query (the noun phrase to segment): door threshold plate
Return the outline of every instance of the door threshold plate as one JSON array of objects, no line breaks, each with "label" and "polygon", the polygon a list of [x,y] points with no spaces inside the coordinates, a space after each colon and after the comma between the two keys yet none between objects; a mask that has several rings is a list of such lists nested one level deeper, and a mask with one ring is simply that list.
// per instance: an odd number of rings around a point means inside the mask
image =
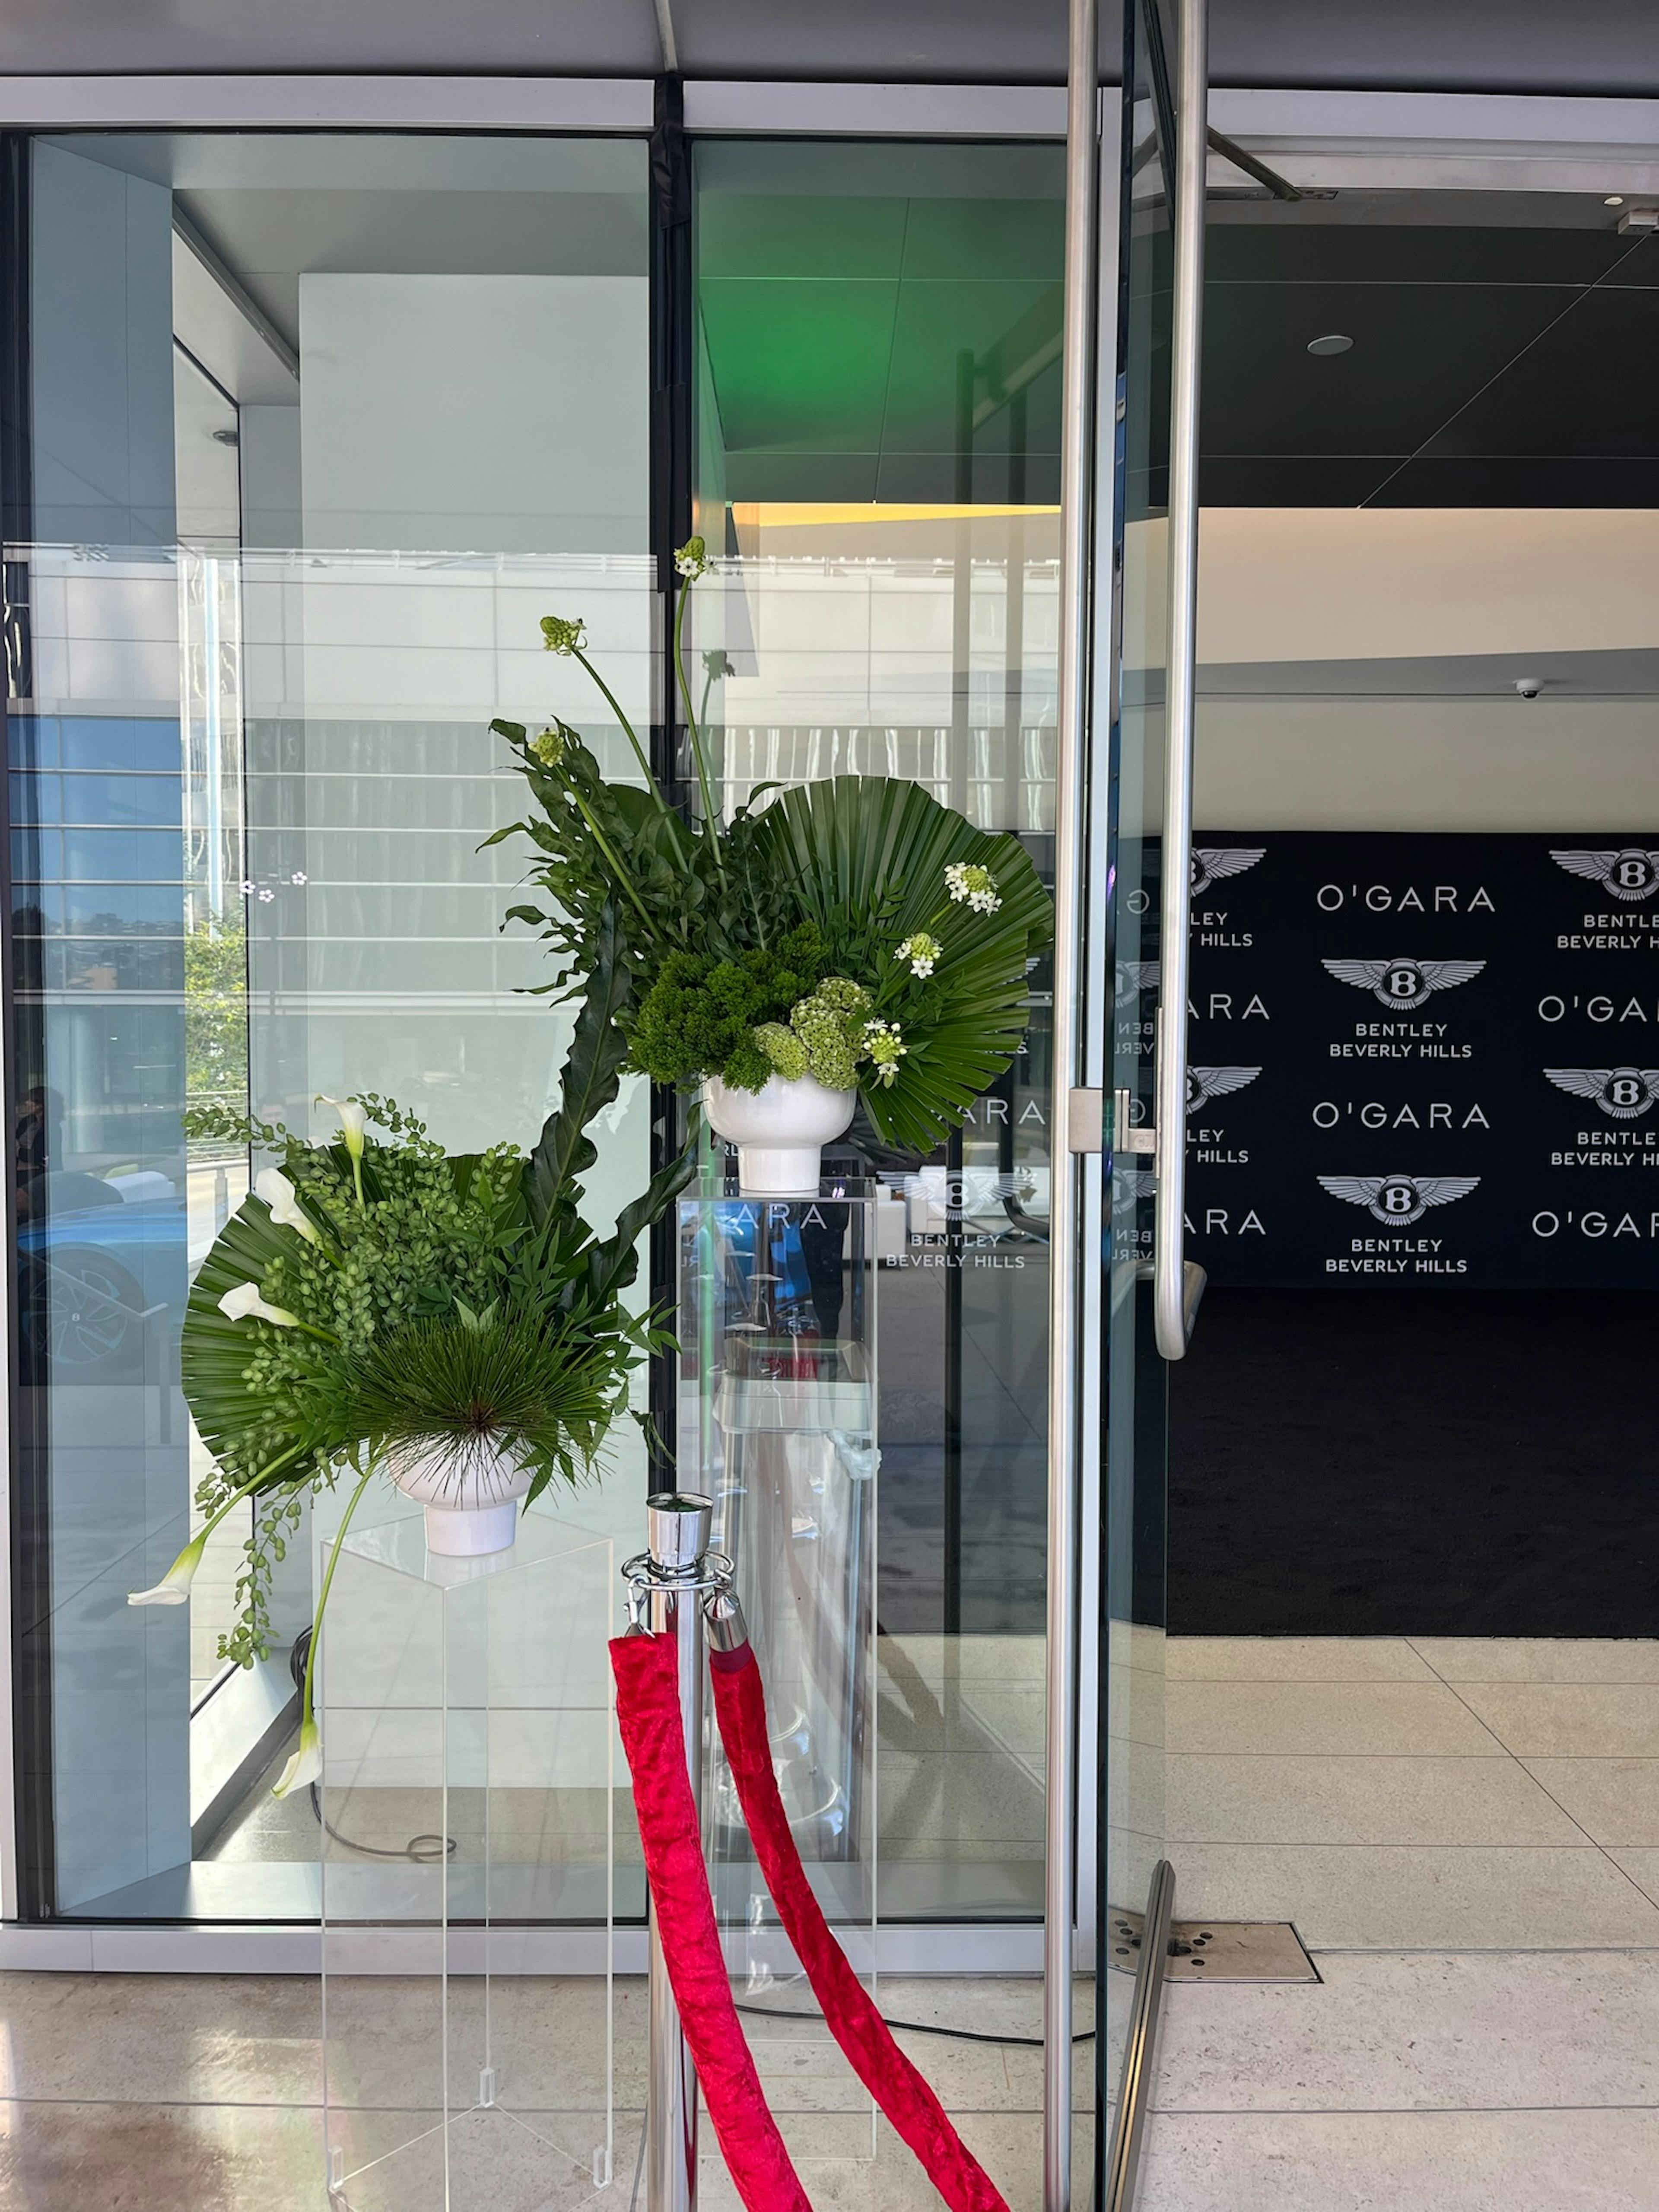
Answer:
[{"label": "door threshold plate", "polygon": [[[1322,1978],[1291,1923],[1231,1923],[1218,1919],[1173,1922],[1165,1978],[1173,1983],[1318,1983]],[[1138,1962],[1145,1918],[1139,1911],[1119,1911],[1111,1915],[1107,1955],[1109,1966],[1133,1972]]]}]

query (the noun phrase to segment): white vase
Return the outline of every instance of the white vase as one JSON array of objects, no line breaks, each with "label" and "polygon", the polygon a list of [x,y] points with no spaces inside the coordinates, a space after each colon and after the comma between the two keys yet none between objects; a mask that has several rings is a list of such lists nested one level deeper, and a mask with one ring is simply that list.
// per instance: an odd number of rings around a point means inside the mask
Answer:
[{"label": "white vase", "polygon": [[429,1553],[449,1557],[477,1557],[510,1548],[515,1540],[518,1503],[530,1489],[532,1476],[513,1451],[490,1438],[481,1438],[459,1448],[435,1441],[403,1446],[388,1452],[388,1471],[396,1487],[423,1505],[426,1542]]},{"label": "white vase", "polygon": [[842,1134],[851,1122],[856,1102],[856,1090],[830,1090],[809,1075],[788,1080],[775,1073],[758,1093],[734,1088],[713,1077],[705,1085],[704,1103],[710,1125],[718,1134],[738,1146],[739,1184],[744,1192],[765,1196],[815,1195],[820,1182],[822,1146]]}]

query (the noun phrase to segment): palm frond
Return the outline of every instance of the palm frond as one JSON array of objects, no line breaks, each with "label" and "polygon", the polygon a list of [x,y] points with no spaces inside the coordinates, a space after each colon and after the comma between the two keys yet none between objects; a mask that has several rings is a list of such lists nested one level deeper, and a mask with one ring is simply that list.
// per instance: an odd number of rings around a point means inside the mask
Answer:
[{"label": "palm frond", "polygon": [[[749,831],[757,860],[789,883],[799,910],[831,934],[848,915],[883,915],[884,934],[894,940],[928,925],[943,947],[935,977],[934,1012],[924,1035],[913,1035],[891,1086],[866,1088],[866,1105],[884,1139],[925,1153],[939,1143],[1012,1061],[1026,1028],[1028,965],[1052,939],[1053,904],[1028,854],[1012,835],[979,830],[913,781],[850,775],[788,789],[754,821]],[[938,920],[946,866],[957,862],[984,865],[994,878],[1001,904],[993,915],[957,904]]]}]

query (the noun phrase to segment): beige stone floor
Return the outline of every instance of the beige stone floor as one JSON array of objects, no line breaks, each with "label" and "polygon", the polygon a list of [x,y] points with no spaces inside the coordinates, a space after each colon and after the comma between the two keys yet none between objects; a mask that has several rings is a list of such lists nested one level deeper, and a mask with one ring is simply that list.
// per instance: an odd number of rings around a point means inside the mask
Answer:
[{"label": "beige stone floor", "polygon": [[1143,1642],[1118,1712],[1121,1760],[1137,1818],[1159,1797],[1181,1915],[1291,1919],[1316,1960],[1318,1984],[1168,1989],[1140,2193],[1148,2212],[1659,2212],[1659,1642],[1535,1639],[1170,1638],[1162,1660]]},{"label": "beige stone floor", "polygon": [[[325,2179],[324,2048],[319,1984],[306,1978],[10,1974],[0,1978],[0,2204],[8,2212],[330,2212]],[[461,2130],[452,2162],[452,2212],[561,2212],[579,2206],[626,2212],[634,2202],[644,2080],[644,1987],[633,1979],[616,1983],[615,2182],[597,2191],[580,2168],[601,2132],[602,1984],[544,1978],[500,1991],[495,2027],[501,2098],[515,2113]],[[920,2212],[938,2202],[906,2149],[882,2128],[819,2024],[745,2021],[769,2097],[819,2212]],[[356,2107],[343,2130],[352,2160],[386,2154],[426,2128],[437,2069],[437,2022],[428,1985],[389,1978],[357,1981],[332,1999],[331,2079]],[[1017,2212],[1037,2212],[1041,2197],[1040,2051],[908,2034],[902,2039]],[[1041,2027],[1036,1984],[1012,1980],[883,1983],[884,2011],[1028,2037]],[[348,2186],[351,2212],[438,2212],[444,2201],[435,2160],[418,2148],[370,2167]],[[707,2212],[732,2212],[738,2203],[706,2127],[700,2199]],[[1091,2045],[1078,2051],[1079,2157],[1086,2175],[1091,2152]],[[452,2063],[468,2048],[465,1991],[452,2015]],[[1090,1990],[1079,1987],[1079,2023],[1090,2020]]]}]

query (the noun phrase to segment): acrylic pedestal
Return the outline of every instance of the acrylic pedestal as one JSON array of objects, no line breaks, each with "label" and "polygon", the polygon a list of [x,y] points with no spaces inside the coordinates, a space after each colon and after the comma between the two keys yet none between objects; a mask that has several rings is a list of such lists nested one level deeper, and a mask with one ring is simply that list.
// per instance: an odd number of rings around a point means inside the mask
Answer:
[{"label": "acrylic pedestal", "polygon": [[[819,1901],[854,1966],[872,1988],[877,1889],[875,1656],[877,1441],[875,1187],[861,1180],[826,1180],[817,1198],[762,1198],[710,1180],[680,1200],[678,1486],[714,1499],[714,1545],[729,1555],[767,1695],[774,1764],[797,1845]],[[770,1904],[712,1725],[704,1798],[716,1908],[739,2002],[788,2014],[816,2013],[816,2002]],[[871,2156],[874,2108],[820,2018],[774,2027],[750,2011],[743,2021],[788,2147],[800,2156]]]},{"label": "acrylic pedestal", "polygon": [[612,1696],[606,1646],[617,1601],[612,1543],[537,1510],[520,1518],[515,1544],[500,1553],[462,1559],[428,1554],[419,1509],[349,1533],[339,1552],[319,1665],[324,1774],[320,1790],[325,2160],[330,2212],[536,2212],[583,2204],[610,2184],[611,2160]]}]

